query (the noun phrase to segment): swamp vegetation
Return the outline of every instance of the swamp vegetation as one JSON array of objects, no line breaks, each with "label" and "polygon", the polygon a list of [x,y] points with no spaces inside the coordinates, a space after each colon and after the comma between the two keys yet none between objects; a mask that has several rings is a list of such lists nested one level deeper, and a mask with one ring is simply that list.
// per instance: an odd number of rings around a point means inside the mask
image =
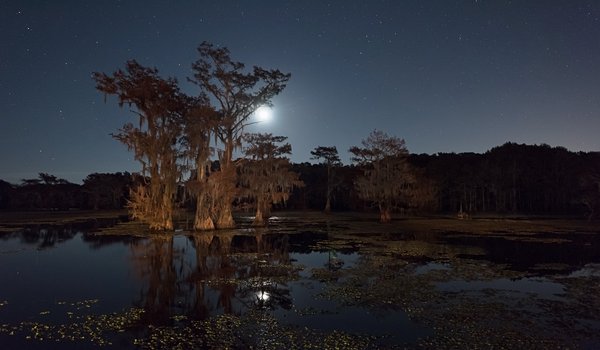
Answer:
[{"label": "swamp vegetation", "polygon": [[594,222],[565,220],[489,219],[457,220],[452,218],[402,219],[381,226],[373,214],[329,215],[309,213],[274,213],[267,228],[252,227],[253,216],[236,216],[239,229],[197,232],[185,230],[185,221],[175,221],[184,228],[173,233],[148,235],[147,227],[115,216],[93,221],[61,216],[32,223],[26,216],[10,220],[3,216],[0,244],[0,275],[4,283],[0,293],[0,344],[16,348],[138,348],[142,349],[245,348],[275,349],[288,348],[415,348],[503,348],[507,349],[594,348],[600,344],[600,236]]}]

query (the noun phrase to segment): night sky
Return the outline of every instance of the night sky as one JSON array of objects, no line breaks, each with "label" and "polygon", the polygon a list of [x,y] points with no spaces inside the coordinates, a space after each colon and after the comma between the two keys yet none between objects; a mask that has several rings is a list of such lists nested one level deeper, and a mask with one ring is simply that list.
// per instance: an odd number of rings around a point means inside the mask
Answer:
[{"label": "night sky", "polygon": [[163,76],[176,76],[187,93],[194,94],[197,88],[187,82],[192,62],[198,58],[196,48],[204,40],[229,48],[235,61],[277,69],[293,74],[287,88],[274,101],[274,120],[256,125],[251,130],[289,136],[295,162],[309,161],[311,148],[336,145],[345,163],[350,162],[346,151],[376,128],[405,139],[412,153],[463,152],[483,152],[508,141],[562,146],[575,151],[599,151],[600,143],[600,1],[448,1],[176,1],[0,1],[0,9],[0,179],[15,183],[44,171],[77,183],[91,172],[139,171],[131,152],[108,135],[136,117],[127,109],[119,109],[113,97],[105,103],[90,76],[93,71],[111,73],[130,59],[158,68]]}]

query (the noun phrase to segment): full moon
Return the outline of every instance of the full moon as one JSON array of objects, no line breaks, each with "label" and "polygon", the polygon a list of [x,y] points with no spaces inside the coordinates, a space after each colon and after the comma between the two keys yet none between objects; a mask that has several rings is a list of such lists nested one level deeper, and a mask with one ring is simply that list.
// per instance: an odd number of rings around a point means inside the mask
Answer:
[{"label": "full moon", "polygon": [[257,121],[262,122],[269,122],[272,118],[272,111],[270,107],[266,106],[261,106],[255,111],[255,115],[257,119]]}]

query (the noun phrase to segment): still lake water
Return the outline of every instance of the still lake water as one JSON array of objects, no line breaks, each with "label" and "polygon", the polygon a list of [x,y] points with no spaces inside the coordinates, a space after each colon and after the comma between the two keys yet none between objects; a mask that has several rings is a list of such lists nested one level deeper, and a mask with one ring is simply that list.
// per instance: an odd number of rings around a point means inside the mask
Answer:
[{"label": "still lake water", "polygon": [[528,348],[569,347],[594,349],[600,346],[600,241],[597,234],[572,234],[567,241],[547,234],[538,240],[439,233],[424,235],[385,232],[362,235],[347,221],[308,222],[298,218],[277,222],[268,229],[256,230],[248,228],[210,233],[178,232],[174,235],[158,235],[148,238],[95,235],[87,228],[51,226],[30,228],[0,235],[0,348],[71,349],[102,347],[115,348],[285,348],[296,347],[387,348],[468,348],[483,347]]}]

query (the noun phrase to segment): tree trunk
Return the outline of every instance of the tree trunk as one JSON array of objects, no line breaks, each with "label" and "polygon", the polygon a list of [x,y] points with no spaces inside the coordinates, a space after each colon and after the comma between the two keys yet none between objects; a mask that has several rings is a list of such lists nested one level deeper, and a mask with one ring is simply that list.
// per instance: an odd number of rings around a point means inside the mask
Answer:
[{"label": "tree trunk", "polygon": [[197,230],[214,230],[215,226],[213,220],[209,217],[207,217],[203,219],[199,217],[195,217],[194,229]]},{"label": "tree trunk", "polygon": [[171,191],[165,187],[163,195],[163,201],[161,207],[156,209],[162,211],[162,216],[161,214],[162,222],[162,229],[167,230],[173,230],[174,228],[172,216],[173,216],[173,208],[171,196]]},{"label": "tree trunk", "polygon": [[214,222],[210,216],[209,209],[205,202],[205,194],[200,194],[197,198],[197,205],[194,224],[194,229],[199,230],[211,230],[215,229]]},{"label": "tree trunk", "polygon": [[325,213],[329,213],[331,212],[331,208],[330,197],[328,194],[326,201],[326,203],[324,211]]},{"label": "tree trunk", "polygon": [[221,208],[221,209],[218,216],[216,226],[221,229],[234,228],[235,226],[235,221],[233,220],[232,211],[231,205],[226,205]]},{"label": "tree trunk", "polygon": [[208,194],[206,192],[205,181],[206,183],[206,173],[202,158],[197,161],[197,170],[198,168],[197,180],[202,186],[200,187],[200,191],[197,195],[195,216],[194,229],[199,230],[211,230],[215,229],[214,223],[210,215],[210,206],[207,202],[208,198]]},{"label": "tree trunk", "polygon": [[253,221],[252,226],[265,226],[265,221],[262,210],[261,211],[261,207],[260,203],[257,207],[255,217]]},{"label": "tree trunk", "polygon": [[235,194],[236,188],[235,168],[232,165],[231,168],[221,168],[218,179],[218,184],[216,192],[214,195],[214,199],[216,206],[214,209],[216,213],[216,227],[220,229],[235,228],[235,223],[232,214],[232,205]]},{"label": "tree trunk", "polygon": [[221,170],[224,176],[220,179],[226,183],[221,184],[220,188],[224,189],[217,200],[223,201],[219,207],[218,215],[216,224],[218,228],[224,229],[225,228],[235,228],[235,222],[232,215],[232,206],[236,184],[236,174],[235,167],[232,161],[232,156],[234,144],[232,135],[228,135],[224,155],[223,164],[221,164]]}]

